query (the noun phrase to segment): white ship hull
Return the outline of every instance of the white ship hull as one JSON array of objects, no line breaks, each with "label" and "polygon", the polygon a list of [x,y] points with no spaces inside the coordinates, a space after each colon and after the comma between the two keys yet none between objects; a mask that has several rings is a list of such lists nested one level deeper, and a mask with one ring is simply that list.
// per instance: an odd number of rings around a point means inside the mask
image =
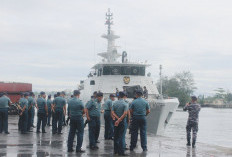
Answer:
[{"label": "white ship hull", "polygon": [[147,117],[147,122],[148,124],[147,131],[156,135],[163,135],[164,133],[164,131],[168,124],[170,120],[177,108],[179,104],[179,102],[177,98],[174,98],[170,99],[164,99],[150,100],[149,103],[151,107],[151,112]]}]

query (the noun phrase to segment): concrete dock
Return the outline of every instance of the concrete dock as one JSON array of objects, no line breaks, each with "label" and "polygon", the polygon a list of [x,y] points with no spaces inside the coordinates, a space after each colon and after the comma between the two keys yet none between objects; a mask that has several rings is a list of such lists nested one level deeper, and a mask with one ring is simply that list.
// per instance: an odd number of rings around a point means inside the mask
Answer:
[{"label": "concrete dock", "polygon": [[[85,128],[83,148],[86,152],[82,154],[72,153],[67,153],[67,139],[69,128],[69,126],[63,127],[63,135],[52,135],[51,131],[51,127],[46,127],[46,134],[37,134],[34,127],[33,132],[23,135],[18,132],[18,128],[17,124],[18,120],[18,116],[9,116],[9,135],[3,134],[5,133],[0,134],[0,156],[19,157],[32,157],[39,156],[37,157],[51,156],[55,157],[90,156],[113,156],[113,141],[109,140],[104,140],[104,127],[101,128],[100,139],[99,137],[100,142],[98,145],[100,150],[90,150],[88,147],[88,127]],[[138,145],[136,149],[132,152],[128,150],[126,153],[130,156],[137,156],[166,157],[217,157],[232,156],[232,149],[223,147],[213,146],[208,145],[201,143],[197,143],[197,147],[194,149],[185,146],[186,142],[186,139],[179,140],[171,138],[166,137],[154,136],[148,133],[148,152],[144,153],[140,146],[140,141],[138,141]],[[127,145],[129,148],[130,137],[127,133]]]}]

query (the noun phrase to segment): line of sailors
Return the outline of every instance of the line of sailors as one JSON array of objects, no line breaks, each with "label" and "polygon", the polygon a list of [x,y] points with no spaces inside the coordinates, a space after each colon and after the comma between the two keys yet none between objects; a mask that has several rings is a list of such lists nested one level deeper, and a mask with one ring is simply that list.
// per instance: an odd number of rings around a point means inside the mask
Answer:
[{"label": "line of sailors", "polygon": [[99,92],[95,92],[91,98],[84,107],[83,102],[79,98],[81,93],[76,89],[73,94],[74,96],[68,103],[68,110],[70,118],[70,130],[68,138],[68,152],[73,152],[73,142],[75,134],[77,134],[77,139],[76,152],[84,152],[81,148],[83,140],[84,128],[84,121],[83,117],[86,115],[88,125],[89,137],[89,148],[93,150],[98,149],[97,143],[101,142],[98,140],[100,132],[100,116],[104,111],[105,127],[105,140],[114,140],[114,154],[125,156],[126,145],[125,138],[126,133],[128,124],[131,123],[131,135],[130,150],[133,151],[137,144],[138,134],[138,130],[140,130],[141,144],[143,151],[147,151],[147,144],[146,125],[147,127],[146,117],[150,112],[150,108],[148,102],[142,98],[143,93],[144,92],[140,90],[136,91],[136,99],[130,104],[126,101],[127,95],[123,92],[119,92],[118,98],[115,102],[115,95],[111,94],[108,100],[104,104],[102,109],[101,103],[103,98],[103,93]]},{"label": "line of sailors", "polygon": [[[104,112],[105,126],[105,140],[114,140],[114,154],[125,155],[126,146],[125,137],[129,123],[131,125],[130,134],[131,132],[130,150],[133,151],[137,144],[138,134],[138,130],[140,130],[141,146],[143,151],[147,151],[147,144],[146,125],[147,127],[146,117],[150,112],[150,108],[148,102],[142,98],[143,92],[142,90],[137,90],[135,99],[130,105],[126,99],[127,97],[126,92],[119,92],[118,96],[118,100],[115,100],[115,95],[111,94],[108,100],[102,106],[101,104],[103,97],[103,93],[99,92],[95,92],[89,101],[84,105],[80,98],[80,90],[74,90],[72,98],[68,100],[68,114],[66,108],[65,92],[58,92],[53,101],[49,95],[47,101],[45,92],[41,92],[39,97],[36,102],[33,93],[23,93],[19,102],[20,115],[19,122],[19,129],[23,135],[24,134],[30,131],[33,126],[34,108],[37,107],[37,133],[40,133],[41,123],[42,125],[42,133],[46,133],[45,128],[46,125],[50,125],[50,120],[52,115],[52,134],[62,134],[62,126],[66,112],[70,120],[70,128],[68,138],[68,152],[73,152],[73,142],[76,133],[77,137],[76,152],[83,153],[82,147],[84,132],[84,127],[88,122],[89,140],[89,148],[92,150],[98,149],[97,143],[99,143],[100,126],[101,124],[100,119],[101,113]],[[0,96],[0,115],[2,115],[2,111],[1,106],[3,106],[10,102],[9,98],[5,96]],[[4,122],[4,131],[8,133]],[[87,119],[85,124],[84,119],[85,115]],[[0,126],[2,123],[2,117],[0,120]]]}]

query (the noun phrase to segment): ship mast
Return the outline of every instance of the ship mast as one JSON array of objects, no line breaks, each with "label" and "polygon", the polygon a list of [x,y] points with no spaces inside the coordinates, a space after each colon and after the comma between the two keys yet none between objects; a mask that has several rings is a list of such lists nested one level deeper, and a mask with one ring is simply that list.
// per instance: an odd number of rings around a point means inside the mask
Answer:
[{"label": "ship mast", "polygon": [[112,63],[117,61],[117,59],[121,56],[118,52],[117,54],[117,46],[115,46],[115,39],[120,38],[119,36],[114,34],[114,33],[111,29],[111,28],[113,24],[113,12],[112,14],[109,8],[108,11],[106,14],[106,19],[105,26],[106,24],[108,28],[107,32],[108,33],[101,36],[106,39],[107,39],[108,43],[107,50],[107,52],[99,53],[98,55],[104,58],[107,62]]}]

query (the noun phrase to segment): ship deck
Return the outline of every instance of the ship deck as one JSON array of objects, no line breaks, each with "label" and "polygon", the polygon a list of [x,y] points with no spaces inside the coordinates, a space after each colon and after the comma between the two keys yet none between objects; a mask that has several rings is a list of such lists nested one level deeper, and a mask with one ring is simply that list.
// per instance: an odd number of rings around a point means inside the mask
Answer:
[{"label": "ship deck", "polygon": [[[85,130],[83,148],[87,151],[80,155],[75,154],[77,153],[67,153],[67,139],[69,127],[63,127],[63,135],[51,135],[51,127],[46,127],[47,134],[36,134],[34,128],[34,132],[23,135],[18,132],[17,128],[18,116],[9,116],[9,135],[0,134],[0,156],[9,156],[28,157],[37,156],[41,157],[48,156],[52,156],[56,157],[61,156],[63,157],[67,156],[113,156],[113,141],[105,141],[103,136],[104,132],[104,128],[102,127],[99,140],[100,140],[99,146],[99,150],[95,150],[93,151],[87,148],[88,142],[88,130],[86,126]],[[186,142],[185,139],[179,140],[167,137],[155,136],[148,134],[148,152],[144,153],[140,147],[140,143],[138,140],[138,146],[133,152],[127,151],[125,152],[131,156],[148,156],[155,157],[153,156],[166,157],[184,157],[182,156],[191,157],[212,157],[221,156],[219,157],[228,156],[232,156],[232,150],[228,148],[208,145],[201,143],[197,143],[197,147],[194,149],[185,146]],[[129,145],[130,136],[127,134],[127,144]]]}]

